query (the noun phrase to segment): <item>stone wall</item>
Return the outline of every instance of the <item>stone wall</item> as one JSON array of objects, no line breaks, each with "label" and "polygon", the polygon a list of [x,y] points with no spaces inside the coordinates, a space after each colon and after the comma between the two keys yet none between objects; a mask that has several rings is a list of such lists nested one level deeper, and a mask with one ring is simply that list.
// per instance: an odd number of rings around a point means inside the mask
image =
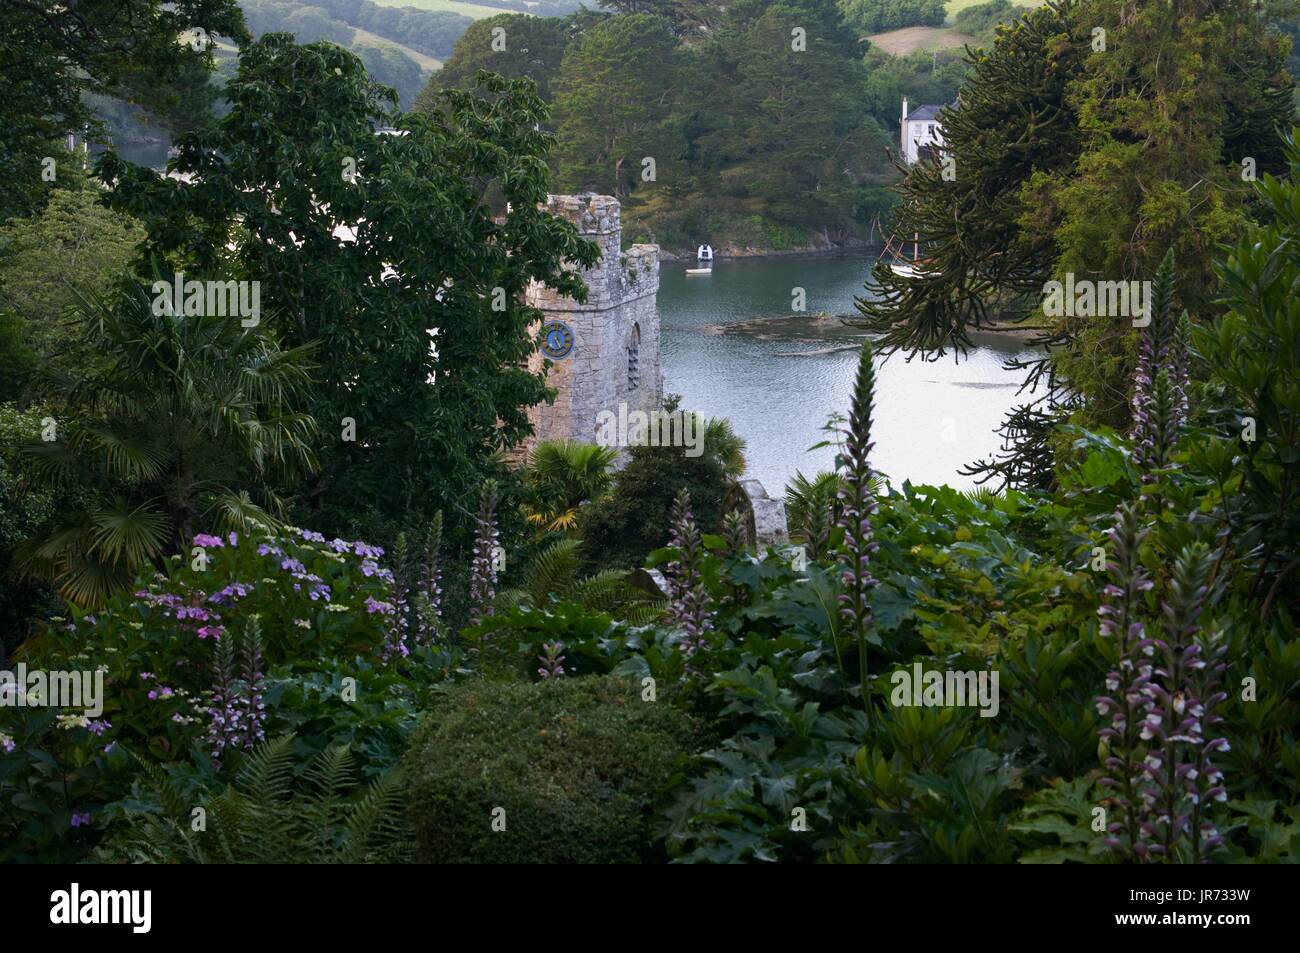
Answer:
[{"label": "stone wall", "polygon": [[[618,415],[620,403],[626,403],[629,411],[658,409],[662,399],[662,369],[660,359],[660,323],[657,305],[659,274],[658,246],[636,245],[621,253],[621,208],[613,196],[587,194],[548,197],[547,210],[572,220],[583,237],[599,245],[601,258],[592,268],[579,271],[588,289],[588,301],[580,304],[536,283],[527,290],[527,303],[544,311],[544,322],[561,321],[572,330],[574,341],[569,356],[553,360],[547,381],[558,392],[554,403],[529,409],[537,439],[571,439],[594,443],[600,411],[609,410]],[[545,357],[538,352],[529,367],[540,370]]]}]

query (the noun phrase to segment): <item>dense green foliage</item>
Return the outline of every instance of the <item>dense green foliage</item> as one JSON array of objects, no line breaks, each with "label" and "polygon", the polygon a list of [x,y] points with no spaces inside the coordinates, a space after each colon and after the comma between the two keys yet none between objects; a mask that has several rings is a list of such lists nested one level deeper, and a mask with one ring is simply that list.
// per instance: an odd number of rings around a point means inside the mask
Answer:
[{"label": "dense green foliage", "polygon": [[[260,282],[264,322],[291,347],[319,342],[312,413],[320,427],[319,470],[295,495],[301,518],[325,531],[360,535],[359,515],[349,501],[366,499],[378,520],[423,522],[442,509],[452,530],[467,525],[466,508],[456,505],[492,466],[493,453],[515,444],[527,430],[526,408],[547,395],[542,375],[521,366],[535,349],[530,327],[538,313],[523,303],[523,291],[532,279],[580,295],[579,279],[561,268],[564,260],[592,261],[592,246],[579,240],[573,226],[539,209],[546,193],[545,159],[550,139],[535,128],[545,107],[521,82],[488,81],[498,100],[451,92],[437,113],[396,115],[351,53],[325,43],[302,47],[275,33],[247,46],[228,90],[233,109],[208,134],[182,139],[176,168],[194,177],[185,184],[108,160],[102,172],[114,184],[112,203],[133,212],[146,226],[146,255],[181,262],[192,275],[223,274]],[[512,210],[498,221],[484,192],[493,183]],[[374,124],[394,124],[402,135],[374,135]],[[493,310],[494,289],[505,290],[505,311]],[[415,484],[417,473],[433,481],[426,487]],[[339,241],[341,228],[356,240]]]},{"label": "dense green foliage", "polygon": [[[953,101],[968,69],[963,50],[950,50],[929,52],[919,51],[905,57],[895,56],[875,48],[869,48],[864,58],[867,72],[865,99],[869,113],[884,130],[894,133],[899,131],[902,98],[906,96],[912,107],[923,104],[945,104]],[[897,153],[896,139],[891,137],[891,149]]]},{"label": "dense green foliage", "polygon": [[526,496],[525,508],[527,521],[545,532],[574,529],[580,505],[604,496],[612,481],[611,469],[618,455],[618,449],[566,440],[556,441],[539,441],[531,451],[523,469],[523,486]]},{"label": "dense green foliage", "polygon": [[629,462],[617,474],[610,492],[587,508],[580,518],[585,563],[596,568],[636,568],[649,553],[667,543],[670,529],[669,517],[674,497],[682,487],[688,488],[694,503],[697,522],[709,532],[720,531],[723,503],[729,484],[722,463],[709,453],[689,457],[684,447],[633,446],[629,450]]},{"label": "dense green foliage", "polygon": [[89,344],[74,313],[81,303],[108,295],[114,282],[135,255],[143,233],[128,217],[108,210],[100,202],[99,190],[88,181],[76,158],[62,152],[63,171],[44,208],[33,216],[12,220],[0,226],[0,309],[10,313],[17,324],[15,335],[32,357],[25,367],[3,375],[0,398],[9,399],[29,396],[36,386],[35,369],[70,371],[86,363]]},{"label": "dense green foliage", "polygon": [[954,17],[954,26],[961,32],[975,36],[981,40],[988,41],[992,39],[997,25],[1010,22],[1026,13],[1029,7],[1016,5],[1010,0],[988,0],[988,2],[975,4],[957,11]]},{"label": "dense green foliage", "polygon": [[519,587],[504,590],[496,596],[498,611],[523,607],[544,611],[554,602],[575,604],[589,610],[610,613],[612,617],[642,624],[651,624],[662,614],[663,602],[629,583],[625,572],[615,569],[605,569],[588,576],[580,576],[579,540],[560,540],[537,552],[532,558]]},{"label": "dense green foliage", "polygon": [[945,0],[836,0],[848,26],[865,33],[878,33],[912,26],[941,26],[946,18]]},{"label": "dense green foliage", "polygon": [[180,0],[165,4],[159,0],[130,0],[114,4],[68,5],[48,0],[6,2],[0,8],[0,48],[3,52],[6,89],[0,103],[0,160],[10,177],[0,202],[0,221],[37,210],[48,197],[50,186],[45,159],[57,157],[57,146],[67,132],[98,126],[82,94],[89,93],[124,95],[181,117],[192,110],[192,103],[175,101],[178,80],[203,74],[213,55],[205,42],[178,43],[179,33],[196,30],[238,38],[246,37],[242,16],[234,0]]},{"label": "dense green foliage", "polygon": [[410,819],[416,831],[419,859],[424,862],[531,863],[628,863],[655,859],[650,823],[656,798],[698,740],[698,728],[666,698],[644,700],[640,684],[626,679],[595,676],[579,679],[560,678],[535,684],[466,682],[441,697],[426,726],[414,739],[407,771],[411,774]]},{"label": "dense green foliage", "polygon": [[[1128,17],[1118,5],[1097,0],[1064,0],[1037,8],[976,53],[957,108],[943,112],[945,147],[942,159],[909,169],[893,229],[902,234],[919,233],[928,261],[922,276],[909,278],[880,265],[872,275],[879,295],[860,304],[868,326],[884,335],[883,346],[933,358],[969,346],[968,331],[1026,315],[1047,328],[1042,337],[1051,349],[1046,390],[1034,399],[1072,411],[1084,423],[1123,426],[1128,421],[1127,386],[1136,358],[1136,335],[1128,315],[1094,315],[1089,311],[1050,313],[1045,304],[1048,281],[1150,281],[1166,249],[1174,248],[1182,267],[1175,298],[1195,316],[1211,299],[1215,285],[1211,249],[1241,233],[1249,213],[1245,180],[1284,167],[1276,130],[1290,122],[1292,80],[1283,68],[1284,47],[1249,3],[1213,4],[1194,15],[1178,6],[1151,5]],[[1167,53],[1150,57],[1158,45]]]},{"label": "dense green foliage", "polygon": [[410,858],[411,846],[402,810],[405,800],[401,776],[396,770],[384,774],[352,797],[356,770],[355,760],[345,745],[324,750],[302,773],[304,783],[295,783],[295,759],[290,736],[265,743],[249,756],[234,785],[193,805],[176,781],[151,765],[149,789],[134,792],[134,803],[123,812],[127,828],[97,851],[95,859],[107,863],[204,863],[321,864],[394,863]]},{"label": "dense green foliage", "polygon": [[[261,729],[269,737],[294,733],[296,750],[310,757],[332,746],[348,744],[363,774],[370,778],[395,765],[434,684],[458,663],[447,650],[411,646],[408,663],[384,663],[401,655],[391,621],[397,616],[392,572],[378,565],[382,549],[299,530],[289,533],[195,537],[203,558],[168,560],[161,575],[141,577],[137,591],[112,597],[99,611],[52,619],[44,632],[24,645],[16,658],[33,668],[101,668],[104,672],[103,712],[93,719],[47,707],[6,707],[0,710],[0,740],[14,746],[0,761],[0,829],[4,860],[54,860],[80,857],[118,819],[134,783],[141,780],[139,758],[162,765],[186,791],[217,793],[239,772],[244,744],[236,736],[217,765],[213,740],[232,736],[213,727],[222,684],[244,698],[254,691],[265,707]],[[250,626],[261,632],[256,659],[239,659],[234,675],[223,680],[219,663],[225,642],[251,651]],[[85,825],[70,824],[71,817],[89,815]]]},{"label": "dense green foliage", "polygon": [[[1300,303],[1293,292],[1300,280],[1300,254],[1295,245],[1300,169],[1300,146],[1294,130],[1285,143],[1291,178],[1281,181],[1266,176],[1257,193],[1264,212],[1262,224],[1247,230],[1216,269],[1224,289],[1220,303],[1228,311],[1221,319],[1193,330],[1193,346],[1211,374],[1205,390],[1208,416],[1218,428],[1218,438],[1200,450],[1195,461],[1215,475],[1224,512],[1225,529],[1235,551],[1260,558],[1251,594],[1264,596],[1263,614],[1284,595],[1284,585],[1294,595],[1300,533],[1295,507],[1300,449]],[[1235,452],[1240,439],[1245,441],[1244,453]]]},{"label": "dense green foliage", "polygon": [[[507,16],[477,23],[461,39],[444,72],[433,77],[420,102],[428,103],[436,90],[464,86],[479,67],[536,80],[542,95],[552,100],[558,146],[553,161],[558,186],[567,191],[596,190],[621,197],[626,237],[631,241],[655,241],[674,249],[707,242],[779,250],[865,238],[871,219],[886,206],[885,131],[874,120],[863,94],[868,78],[857,37],[832,4],[747,0],[724,8],[710,4],[619,4],[620,15],[603,16],[582,12],[563,21],[525,23]],[[890,125],[896,121],[898,102],[883,106],[896,87],[878,86],[871,100]],[[492,46],[494,30],[504,30],[504,50]]]},{"label": "dense green foliage", "polygon": [[87,499],[84,508],[62,512],[23,548],[23,560],[30,571],[59,585],[64,596],[82,605],[97,605],[113,591],[126,587],[145,565],[161,567],[164,557],[184,552],[199,528],[247,531],[253,520],[272,522],[269,514],[282,515],[283,505],[268,485],[296,477],[315,463],[311,448],[317,424],[301,409],[310,384],[310,345],[286,350],[263,328],[247,328],[223,314],[159,314],[144,286],[124,286],[115,297],[87,306],[82,318],[89,358],[79,373],[60,375],[49,390],[55,430],[27,448],[40,472],[55,486],[73,486]]},{"label": "dense green foliage", "polygon": [[566,54],[557,79],[555,120],[558,127],[558,158],[563,186],[578,192],[585,189],[626,197],[642,174],[642,157],[649,156],[662,165],[665,179],[673,173],[671,161],[680,157],[687,147],[678,121],[674,121],[675,108],[686,91],[681,85],[681,68],[677,58],[678,42],[665,19],[643,14],[609,17],[585,31]]},{"label": "dense green foliage", "polygon": [[[937,269],[908,280],[878,268],[886,298],[863,306],[889,348],[940,352],[986,321],[1032,308],[1045,279],[1075,273],[1152,280],[1149,321],[1051,314],[1058,403],[1012,417],[1033,458],[1005,466],[1006,490],[890,485],[874,470],[875,342],[862,344],[848,407],[828,408],[835,467],[785,488],[793,545],[756,545],[738,486],[747,448],[725,420],[699,421],[703,445],[626,450],[549,442],[505,463],[529,432],[526,409],[547,395],[524,289],[535,280],[576,298],[594,249],[544,210],[554,117],[560,168],[620,192],[646,229],[747,210],[763,229],[835,215],[860,221],[865,178],[818,142],[852,143],[925,70],[923,58],[866,60],[830,3],[617,0],[618,15],[585,13],[535,31],[555,114],[527,78],[476,74],[474,90],[442,89],[404,117],[348,50],[271,33],[241,48],[227,115],[183,134],[174,179],[101,159],[102,197],[69,176],[39,195],[46,210],[2,225],[0,367],[11,373],[0,409],[0,598],[5,653],[34,672],[84,672],[99,698],[50,698],[52,684],[0,682],[0,861],[406,861],[456,862],[1300,863],[1300,587],[1300,299],[1300,132],[1273,134],[1291,112],[1280,4],[1057,2],[1029,14],[978,53],[945,121],[957,174],[926,161],[908,171],[899,226],[921,228]],[[150,282],[179,276],[259,284],[259,319],[159,307]],[[124,77],[93,74],[97,53],[42,89],[109,88]],[[933,57],[923,98],[950,103],[958,71]],[[61,122],[53,106],[30,107],[14,138]],[[21,557],[64,590],[13,583]],[[639,175],[643,150],[659,151],[658,179]],[[709,108],[691,108],[694,88],[711,89]],[[486,62],[467,46],[457,70]]]},{"label": "dense green foliage", "polygon": [[[548,102],[553,102],[553,84],[568,45],[587,18],[547,18],[513,14],[502,14],[473,22],[461,35],[443,66],[431,76],[416,105],[418,109],[435,108],[440,91],[451,89],[472,89],[478,70],[487,70],[512,79],[528,77],[537,84],[539,96]],[[494,30],[504,30],[504,50],[496,50],[493,44]]]},{"label": "dense green foliage", "polygon": [[22,450],[39,440],[45,414],[39,409],[20,411],[10,404],[0,404],[0,582],[0,658],[7,658],[9,653],[30,634],[28,629],[39,608],[53,611],[51,594],[46,587],[20,581],[14,555],[17,546],[31,537],[59,511],[73,502],[76,491],[60,493],[56,488],[37,481],[31,459]]}]

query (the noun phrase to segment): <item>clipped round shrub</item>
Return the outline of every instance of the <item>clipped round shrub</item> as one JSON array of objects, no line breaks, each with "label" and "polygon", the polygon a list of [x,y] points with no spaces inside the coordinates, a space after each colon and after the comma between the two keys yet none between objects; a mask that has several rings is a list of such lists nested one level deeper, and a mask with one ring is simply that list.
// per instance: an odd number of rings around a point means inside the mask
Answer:
[{"label": "clipped round shrub", "polygon": [[643,701],[639,683],[612,676],[562,677],[535,683],[466,682],[442,697],[410,749],[411,819],[417,835],[417,858],[427,863],[633,863],[662,859],[662,852],[653,846],[650,825],[653,804],[685,755],[694,750],[698,736],[694,720],[660,696],[656,702]]}]

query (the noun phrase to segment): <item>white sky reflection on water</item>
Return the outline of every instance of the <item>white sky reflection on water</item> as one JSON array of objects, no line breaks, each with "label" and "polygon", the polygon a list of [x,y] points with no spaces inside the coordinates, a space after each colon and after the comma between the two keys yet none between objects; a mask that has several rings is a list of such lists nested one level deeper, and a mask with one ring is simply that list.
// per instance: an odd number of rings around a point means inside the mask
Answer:
[{"label": "white sky reflection on water", "polygon": [[[798,469],[809,475],[833,465],[833,447],[807,453],[807,448],[823,439],[820,429],[832,411],[846,413],[857,362],[852,330],[836,325],[781,321],[766,325],[748,324],[743,331],[721,332],[720,327],[790,313],[793,288],[805,288],[808,312],[855,313],[852,304],[868,272],[870,260],[813,258],[722,261],[708,277],[685,276],[686,262],[663,263],[659,304],[663,320],[664,392],[682,394],[684,407],[728,419],[748,442],[748,476],[759,479],[775,497]],[[957,472],[962,466],[999,448],[995,429],[1008,409],[1030,398],[1016,393],[1024,373],[1004,370],[1001,364],[1019,345],[999,340],[998,347],[976,347],[955,365],[951,355],[937,362],[905,362],[901,355],[877,365],[874,463],[893,480],[970,487],[974,480]]]}]

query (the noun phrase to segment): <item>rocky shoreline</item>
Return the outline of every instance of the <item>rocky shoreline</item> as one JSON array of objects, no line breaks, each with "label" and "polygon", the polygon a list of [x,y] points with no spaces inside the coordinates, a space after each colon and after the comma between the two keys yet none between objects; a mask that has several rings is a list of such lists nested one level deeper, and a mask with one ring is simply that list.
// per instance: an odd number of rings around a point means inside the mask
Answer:
[{"label": "rocky shoreline", "polygon": [[[825,312],[803,314],[791,313],[760,316],[726,324],[706,325],[700,329],[705,334],[759,333],[777,331],[796,334],[799,330],[814,331],[823,334],[854,329],[854,325],[848,323],[862,320],[861,314],[837,314]],[[1003,339],[1008,337],[1027,340],[1039,335],[1048,329],[1037,325],[1006,325],[970,331],[971,340],[978,343],[980,339]]]}]

